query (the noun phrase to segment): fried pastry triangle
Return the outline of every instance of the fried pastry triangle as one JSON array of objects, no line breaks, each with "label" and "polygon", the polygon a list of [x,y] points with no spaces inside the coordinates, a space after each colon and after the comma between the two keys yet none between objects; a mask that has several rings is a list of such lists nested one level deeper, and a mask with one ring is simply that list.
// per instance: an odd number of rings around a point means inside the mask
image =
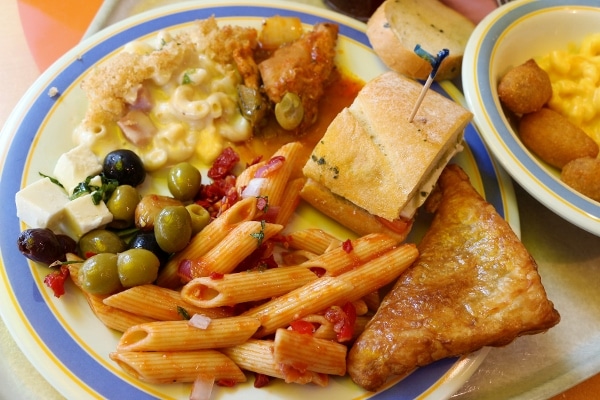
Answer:
[{"label": "fried pastry triangle", "polygon": [[391,375],[405,375],[414,369],[443,358],[467,354],[486,346],[504,346],[523,334],[533,334],[545,331],[559,322],[560,316],[547,296],[538,273],[536,263],[507,223],[473,188],[466,173],[456,165],[448,165],[438,181],[439,197],[429,199],[437,202],[437,209],[431,225],[419,245],[420,255],[411,268],[404,273],[384,299],[376,314],[351,349],[348,358],[348,371],[355,382],[368,390],[378,390]]}]

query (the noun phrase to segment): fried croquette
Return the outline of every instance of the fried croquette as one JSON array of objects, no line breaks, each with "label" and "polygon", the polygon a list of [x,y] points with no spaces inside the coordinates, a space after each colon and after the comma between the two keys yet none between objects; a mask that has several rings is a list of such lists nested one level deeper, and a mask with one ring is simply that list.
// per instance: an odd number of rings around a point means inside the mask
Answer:
[{"label": "fried croquette", "polygon": [[570,187],[584,195],[596,201],[600,202],[600,159],[591,157],[586,157],[573,160],[565,165],[561,174],[561,180]]},{"label": "fried croquette", "polygon": [[567,118],[555,111],[544,107],[538,111],[524,115],[521,119],[519,125],[519,133],[522,141],[530,150],[547,163],[560,169],[572,160],[584,157],[597,157],[599,150],[598,145],[580,128],[570,122]]},{"label": "fried croquette", "polygon": [[547,73],[539,67],[533,58],[524,63],[513,68],[502,77],[498,86],[498,94],[501,102],[511,111],[517,114],[524,114],[534,112],[539,110],[548,102],[552,95],[552,88],[550,79]]}]

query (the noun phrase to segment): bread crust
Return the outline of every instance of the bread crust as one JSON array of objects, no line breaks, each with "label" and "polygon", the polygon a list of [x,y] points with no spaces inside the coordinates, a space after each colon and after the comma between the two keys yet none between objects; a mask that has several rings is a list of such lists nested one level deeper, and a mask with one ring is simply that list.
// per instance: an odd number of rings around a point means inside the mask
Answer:
[{"label": "bread crust", "polygon": [[[430,53],[435,54],[444,48],[450,49],[450,53],[441,64],[435,77],[438,81],[456,78],[460,75],[464,50],[467,41],[474,28],[473,23],[465,17],[436,0],[387,0],[375,12],[367,23],[367,36],[374,50],[381,59],[389,68],[409,77],[415,79],[423,80],[427,79],[432,70],[431,64],[414,53],[415,44],[419,44],[422,48]],[[438,28],[417,16],[425,13],[431,21],[438,21],[439,25],[449,28]],[[410,12],[402,13],[403,8],[408,8]],[[444,32],[443,29],[449,29],[453,32]],[[418,37],[419,43],[416,43],[414,37]]]}]

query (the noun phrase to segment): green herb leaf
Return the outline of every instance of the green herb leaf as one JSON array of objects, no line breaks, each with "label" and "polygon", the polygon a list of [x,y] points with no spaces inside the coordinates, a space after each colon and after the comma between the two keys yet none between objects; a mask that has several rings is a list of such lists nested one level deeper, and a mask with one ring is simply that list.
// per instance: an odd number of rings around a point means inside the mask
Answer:
[{"label": "green herb leaf", "polygon": [[59,186],[64,189],[64,186],[56,179],[50,176],[44,174],[40,172],[39,171],[39,175],[45,178],[49,178],[50,181],[55,184]]},{"label": "green herb leaf", "polygon": [[182,316],[185,320],[190,320],[191,318],[191,317],[185,308],[181,307],[182,306],[177,306],[177,310],[178,314]]},{"label": "green herb leaf", "polygon": [[257,239],[258,243],[257,247],[259,247],[261,246],[265,236],[265,232],[264,231],[266,224],[265,220],[262,220],[261,223],[261,230],[258,232],[249,234],[254,238]]}]

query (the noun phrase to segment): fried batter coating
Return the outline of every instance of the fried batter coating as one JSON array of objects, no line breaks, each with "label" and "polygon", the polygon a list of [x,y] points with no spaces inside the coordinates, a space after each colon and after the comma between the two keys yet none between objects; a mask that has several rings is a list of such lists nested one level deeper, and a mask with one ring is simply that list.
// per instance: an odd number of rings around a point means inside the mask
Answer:
[{"label": "fried batter coating", "polygon": [[508,71],[500,81],[498,88],[498,93],[500,100],[508,109],[517,114],[524,114],[537,111],[543,107],[550,99],[552,95],[552,88],[550,79],[547,73],[539,67],[532,58],[526,62]]},{"label": "fried batter coating", "polygon": [[403,376],[416,368],[446,357],[467,354],[484,346],[504,346],[520,335],[539,333],[557,324],[560,316],[547,296],[533,259],[505,220],[473,189],[465,172],[456,165],[448,165],[438,181],[441,192],[436,213],[429,229],[418,246],[420,255],[416,262],[399,279],[392,290],[387,294],[377,312],[350,350],[348,358],[348,371],[355,382],[368,390],[378,390],[392,374]]},{"label": "fried batter coating", "polygon": [[561,174],[561,180],[573,189],[594,200],[600,202],[600,158],[584,157],[573,160],[565,165]]},{"label": "fried batter coating", "polygon": [[522,141],[527,147],[545,162],[560,169],[571,160],[583,157],[596,157],[599,150],[598,146],[582,129],[571,123],[568,119],[557,112],[545,107],[536,112],[524,115],[521,119],[519,125],[519,133]]}]

